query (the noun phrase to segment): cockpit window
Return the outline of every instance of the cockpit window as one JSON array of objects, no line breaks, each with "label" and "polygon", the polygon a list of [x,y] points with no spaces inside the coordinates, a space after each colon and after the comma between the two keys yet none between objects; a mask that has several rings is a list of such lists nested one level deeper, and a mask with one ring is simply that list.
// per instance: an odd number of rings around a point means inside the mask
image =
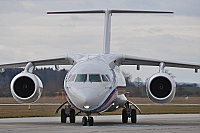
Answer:
[{"label": "cockpit window", "polygon": [[108,78],[104,75],[101,75],[103,83],[104,82],[109,82]]},{"label": "cockpit window", "polygon": [[108,75],[105,76],[107,77],[110,82],[111,80],[109,75]]},{"label": "cockpit window", "polygon": [[76,82],[86,82],[87,80],[87,74],[77,74],[75,81]]},{"label": "cockpit window", "polygon": [[99,74],[90,74],[89,77],[89,81],[92,82],[101,82],[101,79]]},{"label": "cockpit window", "polygon": [[69,81],[72,82],[74,81],[75,77],[75,75],[70,76],[72,75],[69,76]]}]

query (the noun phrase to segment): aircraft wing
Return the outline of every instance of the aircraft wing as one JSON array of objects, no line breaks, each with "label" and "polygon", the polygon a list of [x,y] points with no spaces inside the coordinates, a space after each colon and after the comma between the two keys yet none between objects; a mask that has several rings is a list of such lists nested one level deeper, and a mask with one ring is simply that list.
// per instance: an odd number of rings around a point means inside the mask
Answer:
[{"label": "aircraft wing", "polygon": [[154,66],[158,66],[161,64],[159,63],[164,63],[166,67],[173,67],[184,68],[188,68],[195,69],[195,72],[197,72],[199,68],[200,70],[200,64],[185,63],[177,62],[162,60],[153,59],[147,58],[136,57],[134,56],[124,55],[118,56],[120,55],[116,56],[115,60],[113,61],[117,62],[114,64],[121,65],[135,65],[139,66],[137,67],[139,70],[140,65]]},{"label": "aircraft wing", "polygon": [[0,67],[1,69],[6,68],[13,68],[20,67],[24,67],[30,62],[35,66],[40,66],[55,65],[73,65],[75,61],[74,60],[73,58],[69,57],[63,57],[59,58],[48,59],[36,60],[28,61],[16,63],[5,64],[1,64]]}]

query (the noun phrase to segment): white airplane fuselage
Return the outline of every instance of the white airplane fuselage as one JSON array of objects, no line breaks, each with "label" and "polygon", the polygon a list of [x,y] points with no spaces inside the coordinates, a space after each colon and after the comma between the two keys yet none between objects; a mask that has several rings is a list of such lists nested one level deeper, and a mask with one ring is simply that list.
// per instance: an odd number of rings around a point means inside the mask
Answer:
[{"label": "white airplane fuselage", "polygon": [[123,103],[126,102],[126,98],[122,95],[119,99],[118,93],[118,89],[125,88],[126,84],[125,80],[121,72],[117,66],[113,69],[111,69],[107,63],[103,61],[98,58],[94,58],[92,59],[88,59],[81,61],[72,67],[69,71],[64,81],[64,87],[68,101],[69,103],[77,109],[82,111],[83,112],[92,112],[90,113],[104,111],[108,109],[113,106],[118,106]]}]

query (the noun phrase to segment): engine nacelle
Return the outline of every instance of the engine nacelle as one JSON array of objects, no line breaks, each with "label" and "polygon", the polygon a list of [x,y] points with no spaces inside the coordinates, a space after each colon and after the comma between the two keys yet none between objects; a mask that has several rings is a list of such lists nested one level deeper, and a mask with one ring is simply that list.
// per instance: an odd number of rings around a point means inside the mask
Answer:
[{"label": "engine nacelle", "polygon": [[43,85],[39,77],[34,74],[26,72],[22,72],[14,77],[11,82],[10,89],[11,87],[11,92],[15,100],[21,103],[32,103],[37,101],[40,97],[42,93],[43,87]]},{"label": "engine nacelle", "polygon": [[158,103],[167,103],[169,102],[174,98],[176,90],[176,85],[172,77],[166,73],[160,73],[160,72],[155,74],[149,78],[146,84],[146,89],[148,96],[153,102]]}]

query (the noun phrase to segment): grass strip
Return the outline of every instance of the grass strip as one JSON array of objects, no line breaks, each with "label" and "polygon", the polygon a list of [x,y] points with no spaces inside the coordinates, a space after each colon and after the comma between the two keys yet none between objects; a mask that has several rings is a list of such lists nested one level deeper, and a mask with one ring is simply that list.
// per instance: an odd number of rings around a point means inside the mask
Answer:
[{"label": "grass strip", "polygon": [[[60,112],[57,114],[55,114],[55,112],[58,107],[59,106],[49,106],[35,105],[30,107],[30,111],[29,108],[29,106],[25,105],[21,106],[0,106],[0,118],[9,118],[28,117],[45,117],[60,116]],[[191,106],[185,105],[161,105],[163,106],[157,105],[141,105],[138,107],[142,110],[142,114],[200,114],[200,106],[198,105],[189,105]],[[120,115],[122,111],[122,109],[120,109],[114,112],[105,112],[101,114],[103,115]]]}]

